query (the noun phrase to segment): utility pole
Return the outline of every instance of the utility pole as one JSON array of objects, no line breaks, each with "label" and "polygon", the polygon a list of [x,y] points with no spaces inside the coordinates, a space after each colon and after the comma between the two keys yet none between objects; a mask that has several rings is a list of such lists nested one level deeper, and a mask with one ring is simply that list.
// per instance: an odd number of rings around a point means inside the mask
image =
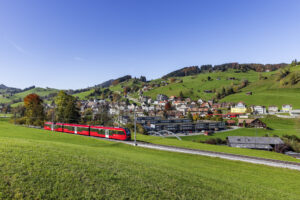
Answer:
[{"label": "utility pole", "polygon": [[136,105],[134,108],[134,145],[137,146],[136,137]]},{"label": "utility pole", "polygon": [[55,115],[55,105],[53,101],[52,105],[53,109],[52,116],[52,128],[51,126],[52,131],[54,131],[54,127]]}]

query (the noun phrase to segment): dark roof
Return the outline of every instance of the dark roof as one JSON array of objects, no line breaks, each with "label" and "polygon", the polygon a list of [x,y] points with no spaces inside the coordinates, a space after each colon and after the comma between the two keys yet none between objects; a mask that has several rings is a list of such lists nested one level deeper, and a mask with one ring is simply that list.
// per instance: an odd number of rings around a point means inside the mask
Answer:
[{"label": "dark roof", "polygon": [[271,149],[273,148],[269,145],[285,144],[284,143],[279,137],[256,137],[238,136],[228,136],[228,145],[232,147],[249,148],[267,149]]}]

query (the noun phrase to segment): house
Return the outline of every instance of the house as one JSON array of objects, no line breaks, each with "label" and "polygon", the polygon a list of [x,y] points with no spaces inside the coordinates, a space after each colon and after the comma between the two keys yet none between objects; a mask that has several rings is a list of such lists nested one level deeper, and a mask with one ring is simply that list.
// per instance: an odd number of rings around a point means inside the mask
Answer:
[{"label": "house", "polygon": [[119,120],[121,124],[126,124],[130,122],[130,117],[128,116],[121,116]]},{"label": "house", "polygon": [[285,143],[278,137],[256,137],[238,136],[228,136],[227,138],[227,142],[228,146],[232,147],[245,148],[253,149],[270,150],[274,149],[276,145],[281,145]]},{"label": "house", "polygon": [[201,104],[200,107],[201,108],[211,108],[211,105],[207,102],[205,102]]},{"label": "house", "polygon": [[300,117],[300,109],[294,109],[296,110],[291,110],[290,113],[291,116],[296,117]]},{"label": "house", "polygon": [[157,97],[157,101],[167,101],[168,99],[168,97],[167,96],[162,94],[158,94]]},{"label": "house", "polygon": [[282,105],[282,111],[285,112],[290,112],[292,109],[292,105],[288,104],[284,104],[286,105]]},{"label": "house", "polygon": [[231,107],[231,113],[245,113],[247,109],[245,104],[242,102],[240,102],[234,106]]},{"label": "house", "polygon": [[177,97],[175,96],[170,96],[169,101],[173,101],[177,99]]},{"label": "house", "polygon": [[263,115],[267,113],[266,111],[266,107],[265,106],[261,106],[257,105],[259,106],[253,106],[253,111],[256,115],[257,114]]},{"label": "house", "polygon": [[203,102],[203,100],[202,99],[198,99],[197,103],[200,104],[204,103]]},{"label": "house", "polygon": [[268,109],[268,113],[273,114],[277,113],[278,111],[278,107],[276,106],[269,106]]},{"label": "house", "polygon": [[238,126],[243,127],[252,128],[256,127],[254,128],[265,128],[267,127],[266,124],[261,121],[257,118],[255,119],[238,119]]},{"label": "house", "polygon": [[226,125],[231,126],[235,126],[236,125],[236,121],[234,120],[227,120],[226,123]]},{"label": "house", "polygon": [[191,99],[190,98],[186,98],[185,101],[186,103],[190,103],[191,101]]}]

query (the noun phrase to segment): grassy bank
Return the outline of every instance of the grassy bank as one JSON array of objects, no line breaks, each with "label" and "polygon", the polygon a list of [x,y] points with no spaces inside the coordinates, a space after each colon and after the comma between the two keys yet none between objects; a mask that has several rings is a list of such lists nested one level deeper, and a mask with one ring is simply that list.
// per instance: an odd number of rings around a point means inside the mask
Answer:
[{"label": "grassy bank", "polygon": [[297,199],[300,195],[298,188],[300,187],[300,173],[296,171],[238,162],[228,161],[221,159],[152,150],[129,146],[117,143],[79,136],[13,126],[1,120],[0,125],[0,167],[0,199],[114,199],[250,199]]}]

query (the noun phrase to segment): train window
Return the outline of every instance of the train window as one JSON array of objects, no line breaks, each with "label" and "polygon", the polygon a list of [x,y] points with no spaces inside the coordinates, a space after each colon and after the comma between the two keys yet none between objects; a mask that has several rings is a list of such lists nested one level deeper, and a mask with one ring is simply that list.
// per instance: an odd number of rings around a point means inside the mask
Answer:
[{"label": "train window", "polygon": [[116,134],[120,135],[124,135],[124,132],[120,130],[110,130],[109,133],[111,135]]},{"label": "train window", "polygon": [[101,129],[93,128],[90,130],[93,132],[97,132],[99,134],[105,135],[105,129]]},{"label": "train window", "polygon": [[105,129],[98,129],[98,133],[104,135],[105,135]]},{"label": "train window", "polygon": [[88,128],[86,127],[77,127],[77,131],[80,132],[84,131],[88,131]]},{"label": "train window", "polygon": [[64,129],[69,131],[73,131],[73,127],[69,126],[64,126]]},{"label": "train window", "polygon": [[61,128],[63,126],[59,125],[55,125],[56,130],[57,128]]}]

